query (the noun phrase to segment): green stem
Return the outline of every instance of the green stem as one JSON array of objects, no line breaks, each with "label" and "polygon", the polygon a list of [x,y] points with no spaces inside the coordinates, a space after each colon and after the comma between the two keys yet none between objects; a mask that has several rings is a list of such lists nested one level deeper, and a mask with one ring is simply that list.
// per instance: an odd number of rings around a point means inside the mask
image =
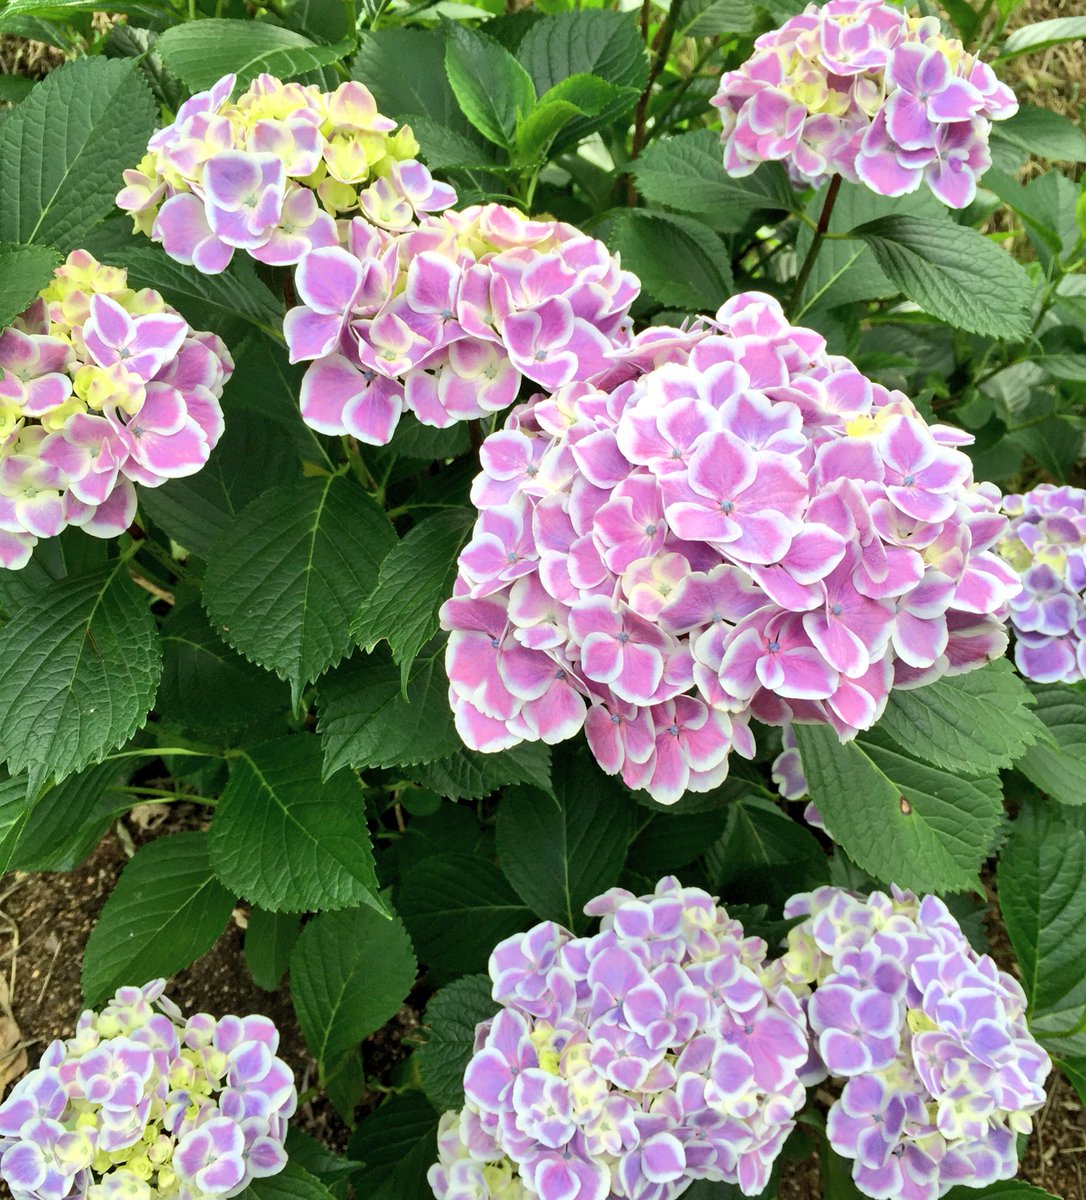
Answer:
[{"label": "green stem", "polygon": [[832,213],[842,182],[841,175],[835,175],[830,183],[809,249],[802,264],[786,306],[786,310],[790,315],[794,312],[817,258],[827,231]]},{"label": "green stem", "polygon": [[123,759],[139,757],[144,758],[163,758],[175,756],[190,757],[217,758],[225,757],[224,752],[216,750],[196,750],[178,747],[162,747],[151,746],[116,752],[108,755],[101,761],[118,761]]},{"label": "green stem", "polygon": [[191,802],[213,807],[219,803],[217,799],[194,794],[182,793],[165,789],[137,786],[128,786],[111,789],[121,794],[131,796],[138,800],[142,800],[166,802]]}]

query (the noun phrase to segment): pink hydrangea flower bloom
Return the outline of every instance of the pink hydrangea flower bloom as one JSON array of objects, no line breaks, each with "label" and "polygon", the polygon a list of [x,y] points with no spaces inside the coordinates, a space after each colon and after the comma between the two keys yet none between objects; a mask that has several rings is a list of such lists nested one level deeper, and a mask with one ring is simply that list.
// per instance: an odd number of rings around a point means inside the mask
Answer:
[{"label": "pink hydrangea flower bloom", "polygon": [[387,444],[403,411],[411,411],[422,423],[439,428],[508,408],[515,400],[524,377],[548,389],[586,378],[606,366],[611,349],[629,340],[628,310],[638,292],[638,283],[599,242],[562,223],[532,221],[498,204],[428,217],[399,234],[376,230],[357,217],[349,226],[346,247],[317,248],[304,257],[296,270],[299,305],[286,315],[285,332],[292,361],[310,361],[301,387],[304,420],[322,432],[352,435],[370,444]]},{"label": "pink hydrangea flower bloom", "polygon": [[126,286],[125,272],[98,264],[86,251],[74,251],[39,298],[0,337],[0,431],[0,566],[10,569],[26,565],[38,538],[55,536],[70,524],[100,538],[116,537],[131,524],[137,507],[133,482],[152,487],[202,468],[224,430],[219,398],[234,365],[223,343],[211,333],[197,333],[153,291],[136,292]]},{"label": "pink hydrangea flower bloom", "polygon": [[818,1056],[839,1092],[830,1109],[826,1132],[835,1151],[853,1162],[852,1176],[860,1192],[873,1197],[937,1200],[958,1183],[982,1188],[1017,1172],[1016,1136],[1028,1133],[1045,1099],[1044,1084],[1052,1065],[1048,1055],[1028,1031],[1025,996],[1018,982],[971,946],[942,900],[897,889],[864,897],[832,886],[790,898],[784,915],[805,918],[788,932],[787,952],[770,966],[770,979],[787,984],[804,1001]]},{"label": "pink hydrangea flower bloom", "polygon": [[159,979],[138,987],[122,987],[100,1012],[84,1011],[71,1038],[50,1043],[38,1067],[18,1081],[0,1108],[0,1177],[22,1200],[66,1200],[70,1197],[136,1195],[223,1198],[236,1194],[254,1179],[276,1175],[285,1167],[287,1122],[297,1106],[292,1070],[276,1055],[280,1035],[266,1016],[223,1017],[195,1014],[186,1019],[174,1003],[163,995],[166,981]]},{"label": "pink hydrangea flower bloom", "polygon": [[639,897],[617,887],[589,902],[585,912],[602,918],[598,934],[580,938],[550,921],[500,942],[489,959],[494,998],[502,1008],[476,1029],[474,1052],[464,1074],[465,1107],[442,1117],[438,1140],[439,1159],[427,1176],[438,1200],[490,1196],[507,1200],[607,1200],[616,1196],[661,1200],[680,1195],[696,1179],[737,1184],[745,1196],[762,1191],[803,1099],[810,1048],[802,1007],[785,980],[766,987],[766,944],[750,936],[708,894],[669,877],[659,881],[653,894]]},{"label": "pink hydrangea flower bloom", "polygon": [[820,8],[813,4],[779,28],[757,38],[753,58],[724,76],[712,103],[721,110],[725,167],[731,175],[748,175],[764,161],[782,161],[796,184],[819,184],[835,173],[889,197],[914,191],[924,182],[949,207],[963,208],[974,199],[977,179],[990,165],[988,140],[992,122],[1013,116],[1018,106],[1011,89],[997,80],[990,67],[965,51],[960,41],[943,37],[937,17],[913,17],[885,0],[831,0]]},{"label": "pink hydrangea flower bloom", "polygon": [[358,81],[345,82],[332,94],[262,74],[237,99],[231,99],[236,79],[231,74],[182,105],[173,123],[154,134],[142,162],[124,173],[125,186],[116,197],[118,206],[132,215],[136,230],[161,242],[168,256],[210,275],[225,270],[238,248],[268,265],[289,266],[299,263],[310,250],[339,245],[337,218],[360,215],[369,225],[399,231],[414,227],[420,215],[439,211],[456,202],[455,190],[435,180],[415,156],[419,148],[410,130],[380,115],[371,92]]},{"label": "pink hydrangea flower bloom", "polygon": [[[795,721],[827,723],[845,740],[880,718],[893,686],[911,687],[981,666],[1006,646],[1003,623],[1021,584],[993,549],[1006,527],[995,488],[974,482],[960,431],[926,423],[908,399],[865,378],[811,330],[791,327],[774,299],[751,292],[735,298],[688,331],[654,329],[613,351],[607,369],[514,409],[504,429],[484,441],[472,497],[480,513],[441,622],[451,633],[447,666],[456,724],[469,747],[495,751],[534,737],[528,694],[510,682],[510,647],[528,648],[551,660],[551,671],[532,659],[539,681],[561,672],[563,719],[548,725],[547,740],[582,726],[601,767],[664,802],[716,787],[726,775],[730,752],[753,755],[749,719],[786,727]],[[488,624],[480,630],[478,606],[485,602]],[[464,652],[467,638],[479,643],[477,656]],[[577,704],[588,709],[582,723],[571,716]]]},{"label": "pink hydrangea flower bloom", "polygon": [[996,551],[1021,580],[1022,592],[1011,601],[1011,625],[1015,635],[1014,656],[1017,667],[1026,677],[1042,683],[1074,683],[1086,678],[1086,489],[1042,483],[1023,495],[1008,495],[1003,502],[1003,511],[1010,516],[1010,528],[996,546]]}]

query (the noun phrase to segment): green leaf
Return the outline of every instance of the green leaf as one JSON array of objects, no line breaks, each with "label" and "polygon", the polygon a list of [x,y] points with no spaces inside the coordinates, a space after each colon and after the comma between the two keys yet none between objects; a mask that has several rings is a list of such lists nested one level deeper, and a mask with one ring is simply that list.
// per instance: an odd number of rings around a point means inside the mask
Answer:
[{"label": "green leaf", "polygon": [[1032,688],[1037,702],[1036,714],[1056,741],[1056,748],[1041,743],[1030,747],[1015,765],[1042,791],[1063,804],[1078,805],[1086,804],[1086,694],[1076,688],[1060,685],[1037,685]]},{"label": "green leaf", "polygon": [[47,586],[0,630],[0,753],[13,773],[30,771],[32,791],[52,775],[59,781],[126,741],[143,725],[154,700],[162,668],[161,647],[145,596],[131,581],[119,559],[107,569]]},{"label": "green leaf", "polygon": [[545,156],[555,138],[570,121],[577,117],[600,118],[596,121],[588,120],[586,132],[613,119],[612,114],[620,110],[623,100],[626,108],[632,108],[639,94],[636,88],[615,85],[594,75],[581,74],[570,76],[556,84],[540,97],[538,104],[516,127],[516,147],[519,160],[526,163],[538,161]]},{"label": "green leaf", "polygon": [[434,761],[452,754],[462,744],[454,728],[448,701],[448,687],[444,669],[442,639],[434,639],[414,661],[404,690],[401,685],[401,672],[382,646],[369,656],[355,655],[320,683],[318,695],[318,727],[323,739],[326,777],[346,765],[360,770],[381,766],[407,766]]},{"label": "green leaf", "polygon": [[551,766],[550,747],[541,742],[527,742],[502,752],[485,754],[463,748],[446,758],[414,767],[410,776],[425,787],[451,800],[473,800],[485,798],[500,788],[513,783],[526,783],[549,793],[551,789]]},{"label": "green leaf", "polygon": [[1082,972],[1086,955],[1086,809],[1069,809],[1047,801],[1034,801],[1021,809],[999,863],[997,882],[1001,912],[1021,970],[1021,980],[1030,1005],[1031,1032],[1054,1050],[1071,1056],[1086,1053],[1086,1034],[1082,1033],[1086,1006],[1086,973]]},{"label": "green leaf", "polygon": [[989,774],[1011,765],[1033,742],[1050,740],[1039,718],[1032,711],[1033,697],[1007,660],[1000,660],[967,674],[945,678],[917,689],[893,691],[879,727],[911,756],[961,774]]},{"label": "green leaf", "polygon": [[729,897],[736,896],[748,901],[769,903],[778,910],[791,895],[829,882],[827,858],[821,846],[809,828],[793,819],[774,803],[752,795],[737,800],[727,807],[724,831],[704,852],[711,884]]},{"label": "green leaf", "polygon": [[1047,1191],[1020,1180],[1007,1180],[994,1183],[980,1189],[964,1185],[953,1188],[946,1194],[945,1200],[1061,1200]]},{"label": "green leaf", "polygon": [[381,639],[389,643],[394,661],[400,668],[404,687],[412,664],[420,650],[439,629],[437,610],[451,594],[456,575],[457,558],[470,529],[474,513],[468,509],[454,509],[439,513],[419,523],[390,551],[381,564],[376,588],[363,602],[350,624],[352,635],[359,645],[370,652]]},{"label": "green leaf", "polygon": [[480,857],[449,853],[424,859],[409,871],[398,892],[397,906],[423,961],[435,970],[451,976],[485,970],[492,948],[502,939],[529,927],[535,921],[532,911],[522,902],[500,871],[492,863]]},{"label": "green leaf", "polygon": [[129,286],[134,288],[153,287],[183,313],[191,313],[196,306],[216,319],[241,317],[255,325],[278,332],[283,320],[283,306],[257,275],[253,261],[243,254],[236,254],[227,270],[215,275],[204,275],[195,269],[168,258],[159,247],[133,235],[127,218],[118,218],[103,223],[87,233],[81,244],[100,260],[127,269]]},{"label": "green leaf", "polygon": [[162,625],[163,673],[155,711],[187,728],[215,736],[218,744],[230,744],[238,732],[261,726],[266,734],[289,708],[289,693],[284,683],[274,675],[254,665],[227,646],[212,628],[197,600],[173,609]]},{"label": "green leaf", "polygon": [[0,103],[9,104],[19,104],[32,90],[36,81],[27,77],[18,75],[5,75],[0,77]]},{"label": "green leaf", "polygon": [[762,169],[743,179],[733,179],[724,171],[719,135],[711,130],[698,130],[656,140],[649,144],[630,166],[639,192],[648,201],[686,212],[708,215],[727,207],[743,210],[770,209],[786,211],[797,202],[790,186],[779,187],[779,175],[770,169]]},{"label": "green leaf", "polygon": [[384,917],[368,907],[320,914],[306,925],[290,959],[292,1000],[307,1045],[324,1070],[332,1060],[374,1032],[395,1014],[415,982],[416,963],[410,940],[399,919]]},{"label": "green leaf", "polygon": [[[352,78],[365,84],[373,92],[381,113],[402,121],[424,116],[446,128],[470,135],[473,129],[462,113],[446,77],[445,64],[445,39],[442,31],[399,28],[388,28],[364,34],[351,65]],[[411,70],[404,70],[404,63],[411,63]]]},{"label": "green leaf", "polygon": [[[95,846],[112,820],[132,806],[133,799],[114,790],[124,777],[124,768],[117,763],[107,761],[85,769],[45,792],[28,812],[5,869],[32,871],[65,871],[73,869]],[[25,781],[17,780],[19,784],[25,789]],[[0,864],[4,856],[0,850]]]},{"label": "green leaf", "polygon": [[416,1091],[390,1097],[359,1124],[349,1143],[349,1154],[366,1165],[353,1178],[356,1194],[366,1200],[404,1200],[408,1197],[425,1197],[429,1190],[426,1181],[427,1170],[435,1160],[438,1116],[424,1096]]},{"label": "green leaf", "polygon": [[645,291],[663,305],[693,312],[717,309],[730,294],[733,282],[729,257],[722,241],[708,226],[693,218],[643,209],[629,209],[616,214],[609,239],[610,247],[620,255],[623,267],[639,276]]},{"label": "green leaf", "polygon": [[517,122],[535,107],[536,93],[530,76],[508,50],[482,32],[460,24],[448,24],[446,37],[445,68],[449,83],[464,114],[474,127],[490,141],[507,148],[514,144]]},{"label": "green leaf", "polygon": [[1008,254],[974,230],[948,222],[903,215],[882,218],[857,227],[851,233],[869,245],[882,269],[907,297],[931,315],[951,325],[975,333],[1004,338],[1026,337],[1029,332],[1029,312],[1033,289],[1023,268]]},{"label": "green leaf", "polygon": [[1056,1064],[1070,1082],[1082,1103],[1086,1105],[1086,1056],[1064,1059],[1056,1059]]},{"label": "green leaf", "polygon": [[[98,0],[9,0],[0,16],[0,32],[21,34],[21,21],[28,17],[64,23],[99,10]],[[164,14],[173,11],[167,4],[156,4],[152,2],[134,3],[122,1],[111,12],[145,17],[151,20],[161,19]]]},{"label": "green leaf", "polygon": [[833,730],[825,726],[794,726],[811,796],[825,820],[827,831],[857,865],[883,881],[921,892],[967,890],[977,887],[977,874],[1001,819],[1002,801],[997,779],[964,780],[864,740],[841,745]]},{"label": "green leaf", "polygon": [[494,1016],[499,1007],[491,996],[490,976],[479,974],[464,977],[439,990],[427,1005],[423,1026],[427,1030],[426,1039],[415,1053],[423,1091],[438,1112],[461,1108],[464,1102],[463,1075],[473,1052],[476,1025]]},{"label": "green leaf", "polygon": [[286,913],[273,913],[255,906],[249,914],[244,943],[244,958],[254,983],[264,991],[272,992],[277,991],[288,968],[291,953],[301,932],[301,924],[298,915]]},{"label": "green leaf", "polygon": [[993,123],[990,137],[993,143],[1004,142],[1025,153],[1034,154],[1056,161],[1086,162],[1086,135],[1075,122],[1062,115],[1038,106],[1022,103],[1017,113],[1011,118]]},{"label": "green leaf", "polygon": [[257,20],[212,18],[174,26],[163,33],[156,42],[156,50],[168,67],[193,91],[209,88],[227,73],[236,72],[235,94],[242,92],[256,76],[264,72],[282,79],[290,79],[338,61],[353,49],[353,39],[347,39],[332,45],[318,45],[302,34]]},{"label": "green leaf", "polygon": [[387,910],[380,900],[361,787],[356,775],[341,772],[321,782],[321,751],[318,739],[310,734],[285,738],[243,750],[232,764],[229,780],[215,811],[209,835],[210,862],[220,880],[236,894],[271,911],[299,912],[348,908],[368,903],[384,914]]},{"label": "green leaf", "polygon": [[334,1200],[333,1194],[323,1182],[291,1158],[280,1172],[272,1176],[253,1179],[242,1193],[247,1200]]},{"label": "green leaf", "polygon": [[338,1200],[347,1200],[350,1175],[358,1171],[362,1164],[337,1153],[311,1135],[292,1125],[287,1132],[285,1148],[291,1162],[301,1166],[328,1186]]},{"label": "green leaf", "polygon": [[53,70],[0,125],[0,174],[7,182],[0,197],[0,241],[46,243],[63,252],[80,246],[84,236],[113,209],[123,170],[141,159],[155,126],[156,113],[150,92],[133,62],[85,56]]},{"label": "green leaf", "polygon": [[0,875],[6,874],[16,853],[21,836],[34,806],[34,797],[28,794],[25,778],[16,776],[0,780]]},{"label": "green leaf", "polygon": [[[411,128],[420,145],[420,155],[432,170],[451,168],[480,169],[489,171],[508,168],[508,164],[500,162],[496,152],[492,146],[479,140],[474,136],[440,124],[427,117],[411,116],[410,121]],[[402,434],[398,428],[395,446],[398,450],[403,442]]]},{"label": "green leaf", "polygon": [[617,883],[633,832],[632,812],[627,790],[618,782],[603,774],[585,754],[575,754],[563,747],[554,776],[553,795],[523,785],[506,789],[499,809],[496,828],[497,848],[502,870],[518,894],[541,919],[555,921],[576,932],[583,932],[589,923],[582,910],[585,903]]},{"label": "green leaf", "polygon": [[62,257],[48,246],[0,244],[0,328],[6,327],[27,308],[41,290],[50,283],[55,269],[60,263]]},{"label": "green leaf", "polygon": [[361,487],[344,475],[310,478],[271,489],[251,502],[212,546],[205,578],[204,603],[211,619],[229,643],[254,662],[289,680],[295,693],[341,659],[351,645],[349,620],[376,582],[379,564],[396,539],[385,515]]},{"label": "green leaf", "polygon": [[693,0],[683,5],[680,33],[684,37],[715,37],[729,33],[748,33],[754,28],[754,6],[750,0]]},{"label": "green leaf", "polygon": [[1009,35],[998,58],[1005,60],[1022,54],[1035,52],[1060,43],[1086,38],[1086,17],[1065,17],[1046,20],[1021,27]]},{"label": "green leaf", "polygon": [[185,832],[155,839],[140,848],[125,867],[104,906],[85,948],[82,971],[84,1001],[93,1008],[120,986],[177,973],[208,951],[226,927],[236,898],[214,878],[208,858],[207,837],[205,833]]}]

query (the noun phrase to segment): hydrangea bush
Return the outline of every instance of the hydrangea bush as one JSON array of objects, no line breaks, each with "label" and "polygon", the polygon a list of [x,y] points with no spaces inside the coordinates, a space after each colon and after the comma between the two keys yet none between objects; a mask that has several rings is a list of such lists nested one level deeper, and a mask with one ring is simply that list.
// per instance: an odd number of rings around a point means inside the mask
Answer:
[{"label": "hydrangea bush", "polygon": [[[1086,220],[1073,80],[1055,78],[1082,19],[1031,21],[1029,4],[773,3],[365,5],[353,0],[148,0],[105,18],[80,1],[14,0],[0,12],[0,35],[45,78],[0,77],[0,867],[33,889],[80,864],[117,822],[126,860],[101,857],[102,910],[81,954],[82,1017],[0,1101],[0,1174],[18,1200],[420,1200],[775,1200],[817,1180],[823,1200],[1051,1199],[1027,1149],[1034,1119],[1086,1080],[1086,892],[1083,495]],[[174,993],[213,1010],[200,959],[215,945],[229,985],[270,993],[222,1004],[241,1017],[180,1016],[160,982],[192,968]],[[12,1013],[25,1024],[29,969],[19,958]],[[165,806],[161,827],[128,816],[148,800]]]}]

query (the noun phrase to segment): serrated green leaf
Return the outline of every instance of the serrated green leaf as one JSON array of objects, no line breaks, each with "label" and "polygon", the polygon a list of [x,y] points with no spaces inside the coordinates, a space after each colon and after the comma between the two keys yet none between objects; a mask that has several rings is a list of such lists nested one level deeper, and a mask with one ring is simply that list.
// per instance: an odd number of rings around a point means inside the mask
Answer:
[{"label": "serrated green leaf", "polygon": [[28,795],[26,779],[16,776],[0,780],[0,875],[6,874],[16,853],[21,835],[34,806],[34,796]]},{"label": "serrated green leaf", "polygon": [[0,329],[7,326],[30,305],[40,290],[47,286],[61,260],[60,254],[48,246],[0,244]]},{"label": "serrated green leaf", "polygon": [[143,593],[136,588],[119,560],[105,570],[50,585],[0,629],[0,754],[14,774],[29,770],[32,792],[50,776],[60,780],[127,741],[143,724],[154,701],[162,667],[161,645]]},{"label": "serrated green leaf", "polygon": [[1001,912],[1021,970],[1021,981],[1030,1005],[1031,1032],[1058,1053],[1074,1056],[1086,1053],[1086,973],[1082,970],[1086,955],[1086,808],[1071,809],[1040,799],[1025,806],[1015,822],[999,863],[997,881]]},{"label": "serrated green leaf", "polygon": [[790,895],[828,883],[828,859],[810,829],[794,820],[771,801],[752,795],[737,800],[727,807],[723,833],[705,849],[706,866],[712,885],[727,897],[736,896],[751,902],[768,902],[778,910]]},{"label": "serrated green leaf", "polygon": [[1004,60],[1023,54],[1035,52],[1060,43],[1086,38],[1086,16],[1071,16],[1051,19],[1033,23],[1022,27],[1011,33],[1005,42],[999,57]]},{"label": "serrated green leaf", "polygon": [[7,182],[0,197],[0,241],[45,243],[64,253],[81,245],[84,236],[112,210],[123,170],[141,159],[154,128],[156,113],[150,92],[133,62],[86,56],[67,63],[49,74],[0,125],[0,173]]},{"label": "serrated green leaf", "polygon": [[438,1112],[461,1108],[464,1102],[463,1075],[473,1052],[476,1024],[492,1017],[499,1009],[491,994],[490,976],[479,974],[464,977],[439,990],[428,1003],[423,1024],[426,1031],[426,1039],[416,1052],[422,1089]]},{"label": "serrated green leaf", "polygon": [[1073,1058],[1056,1059],[1056,1064],[1071,1084],[1082,1103],[1086,1105],[1086,1056]]},{"label": "serrated green leaf", "polygon": [[163,673],[155,707],[159,716],[215,737],[218,744],[231,744],[238,732],[261,726],[265,737],[289,708],[289,691],[281,679],[249,662],[226,645],[210,625],[198,601],[174,608],[163,624],[161,634],[163,653]]},{"label": "serrated green leaf", "polygon": [[729,33],[750,33],[754,24],[754,7],[750,0],[691,0],[682,8],[682,19],[681,36],[697,38],[704,37],[715,37]]},{"label": "serrated green leaf", "polygon": [[537,105],[516,128],[516,144],[518,157],[523,162],[535,162],[546,155],[555,139],[570,121],[578,117],[586,118],[581,124],[583,128],[582,136],[610,122],[625,109],[633,108],[640,93],[636,88],[619,86],[592,74],[575,74],[561,80],[540,97]]},{"label": "serrated green leaf", "polygon": [[520,896],[542,920],[553,920],[576,932],[583,932],[589,923],[582,910],[586,902],[617,883],[633,832],[632,810],[627,791],[619,782],[603,774],[587,755],[562,746],[558,751],[552,796],[531,787],[517,786],[505,790],[496,824],[497,850],[503,872]]},{"label": "serrated green leaf", "polygon": [[425,964],[449,977],[484,970],[493,947],[502,939],[529,927],[535,919],[530,908],[524,904],[499,870],[490,862],[476,856],[449,853],[427,858],[410,868],[399,889],[397,907]]},{"label": "serrated green leaf", "polygon": [[900,288],[902,293],[932,316],[970,332],[1005,338],[1019,338],[1029,335],[1029,313],[1033,290],[1026,272],[1012,257],[973,229],[949,222],[904,215],[881,218],[851,230],[870,247],[883,271]]},{"label": "serrated green leaf", "polygon": [[383,639],[389,643],[394,661],[401,668],[401,682],[405,688],[410,668],[420,650],[438,630],[438,609],[452,591],[459,551],[467,537],[474,514],[471,509],[454,509],[431,516],[417,525],[387,554],[381,564],[376,588],[362,603],[351,623],[351,633],[359,645],[370,651]]},{"label": "serrated green leaf", "polygon": [[235,94],[242,92],[255,77],[264,72],[282,79],[290,79],[338,61],[354,48],[353,39],[346,39],[333,45],[319,45],[300,33],[253,19],[212,18],[174,26],[163,33],[156,42],[156,50],[171,71],[194,91],[210,87],[230,71],[237,75]]},{"label": "serrated green leaf", "polygon": [[[443,31],[400,28],[388,28],[369,32],[362,36],[357,53],[351,63],[352,78],[365,84],[373,93],[382,113],[401,121],[421,116],[464,135],[473,136],[472,127],[462,113],[446,77],[445,64],[445,40]],[[403,69],[406,62],[411,64],[411,70]]]},{"label": "serrated green leaf", "polygon": [[415,982],[416,963],[410,940],[399,918],[387,918],[367,907],[320,914],[306,925],[290,959],[292,998],[306,1044],[323,1068],[384,1024],[397,1011]]},{"label": "serrated green leaf", "polygon": [[364,799],[357,776],[342,772],[321,781],[322,752],[317,737],[303,734],[244,749],[232,762],[229,780],[215,811],[209,834],[209,851],[215,875],[234,893],[272,912],[300,912],[349,908],[367,904],[384,914],[388,912],[379,897],[371,843],[365,817]]},{"label": "serrated green leaf", "polygon": [[503,786],[515,783],[529,784],[547,793],[551,793],[551,748],[542,742],[527,742],[502,752],[485,754],[463,748],[446,758],[413,767],[409,773],[419,784],[451,800],[472,800],[485,798]]},{"label": "serrated green leaf", "polygon": [[357,1195],[368,1200],[403,1200],[407,1197],[423,1197],[427,1194],[426,1172],[435,1159],[438,1115],[420,1092],[410,1092],[390,1097],[358,1125],[349,1144],[349,1154],[366,1165],[353,1178]]},{"label": "serrated green leaf", "polygon": [[842,745],[833,730],[825,726],[795,725],[795,731],[812,798],[826,822],[827,831],[857,865],[883,881],[922,892],[965,891],[976,887],[979,868],[986,855],[1002,815],[1002,801],[997,779],[964,780],[863,740]]},{"label": "serrated green leaf", "polygon": [[85,948],[82,971],[84,1001],[93,1008],[120,986],[173,974],[191,964],[213,945],[226,926],[236,898],[215,880],[209,864],[206,833],[186,832],[155,839],[141,847],[125,867],[104,906]]},{"label": "serrated green leaf", "polygon": [[733,284],[730,260],[720,237],[707,226],[693,218],[643,209],[627,209],[613,218],[609,246],[620,255],[622,265],[640,278],[645,291],[663,305],[691,312],[715,311],[730,294]]},{"label": "serrated green leaf", "polygon": [[718,133],[711,130],[697,130],[655,140],[649,144],[630,166],[640,194],[650,202],[692,213],[710,214],[726,207],[752,211],[761,208],[786,211],[797,203],[794,192],[786,182],[781,186],[780,173],[772,168],[762,169],[743,179],[733,179],[725,172]]},{"label": "serrated green leaf", "polygon": [[[443,125],[427,117],[411,115],[410,126],[420,145],[420,155],[432,170],[455,168],[478,169],[491,171],[509,168],[507,163],[502,163],[493,147],[471,135]],[[398,449],[402,439],[398,428],[396,442]]]},{"label": "serrated green leaf", "polygon": [[289,680],[295,693],[341,659],[350,646],[350,618],[376,583],[379,564],[396,539],[385,515],[362,488],[344,475],[310,478],[271,489],[249,504],[211,547],[205,579],[204,603],[211,620],[227,641],[249,659]]},{"label": "serrated green leaf", "polygon": [[473,126],[490,141],[507,148],[514,144],[517,122],[535,107],[536,92],[529,74],[505,47],[482,32],[460,24],[448,24],[446,31],[445,68],[449,84],[464,114]]},{"label": "serrated green leaf", "polygon": [[1005,142],[1026,153],[1035,154],[1055,161],[1086,162],[1086,134],[1070,119],[1051,110],[1021,102],[1018,112],[1011,118],[993,123],[991,138],[993,143]]},{"label": "serrated green leaf", "polygon": [[1015,765],[1042,791],[1063,804],[1078,805],[1086,804],[1086,693],[1074,688],[1061,685],[1035,685],[1032,689],[1037,701],[1036,714],[1055,738],[1056,747],[1040,744],[1030,747]]},{"label": "serrated green leaf", "polygon": [[27,815],[6,868],[28,871],[64,871],[73,869],[94,847],[112,820],[132,806],[133,799],[113,790],[127,775],[122,764],[107,761],[90,767],[66,779],[40,796]]},{"label": "serrated green leaf", "polygon": [[1030,744],[1050,737],[1032,709],[1032,696],[1007,660],[999,660],[971,673],[941,679],[922,688],[894,691],[878,726],[911,756],[962,774],[988,774],[1011,765]]},{"label": "serrated green leaf", "polygon": [[334,1200],[333,1194],[324,1183],[298,1163],[290,1159],[278,1174],[252,1180],[242,1194],[248,1200]]},{"label": "serrated green leaf", "polygon": [[244,958],[254,983],[264,991],[273,992],[277,990],[288,969],[290,956],[301,932],[300,918],[294,913],[274,913],[255,906],[249,914],[244,943]]},{"label": "serrated green leaf", "polygon": [[165,255],[161,248],[133,235],[127,217],[104,222],[88,232],[80,243],[100,260],[127,269],[129,286],[136,288],[153,287],[183,313],[191,312],[194,304],[220,318],[243,318],[258,327],[278,333],[283,317],[283,306],[257,274],[252,260],[243,254],[236,254],[227,270],[215,275],[206,275]]},{"label": "serrated green leaf", "polygon": [[[97,0],[9,0],[0,16],[0,32],[19,34],[22,21],[29,17],[56,22],[65,22],[100,10]],[[170,5],[147,2],[132,3],[121,0],[111,12],[155,20],[174,12]]]},{"label": "serrated green leaf", "polygon": [[461,743],[453,725],[443,662],[443,639],[435,639],[415,660],[407,679],[406,694],[401,686],[401,672],[382,645],[371,656],[355,655],[321,682],[318,693],[318,727],[323,739],[326,777],[345,766],[361,769],[380,766],[410,766],[442,759],[455,751]]}]

